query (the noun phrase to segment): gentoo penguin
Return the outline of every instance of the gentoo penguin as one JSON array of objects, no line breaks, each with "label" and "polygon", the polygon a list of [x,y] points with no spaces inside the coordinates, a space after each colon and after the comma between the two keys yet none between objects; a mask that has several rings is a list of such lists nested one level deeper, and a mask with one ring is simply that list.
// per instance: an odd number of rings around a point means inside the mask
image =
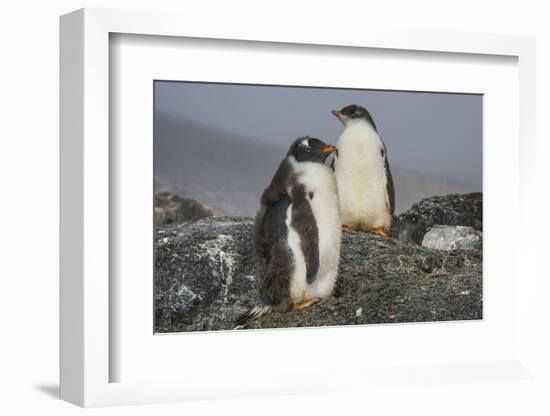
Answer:
[{"label": "gentoo penguin", "polygon": [[344,124],[344,129],[337,142],[333,166],[338,186],[342,227],[343,232],[353,230],[371,232],[383,235],[390,231],[391,222],[395,207],[394,185],[387,157],[386,147],[379,135],[373,119],[366,108],[356,105],[348,105],[341,110],[331,112]]},{"label": "gentoo penguin", "polygon": [[235,322],[237,328],[242,327],[250,320],[272,311],[300,310],[319,302],[331,294],[336,281],[340,250],[341,227],[336,182],[333,172],[324,161],[335,149],[315,138],[303,137],[294,141],[290,147],[286,157],[281,163],[270,184],[261,197],[261,206],[257,214],[255,224],[255,250],[258,262],[258,281],[261,304],[240,315]]}]

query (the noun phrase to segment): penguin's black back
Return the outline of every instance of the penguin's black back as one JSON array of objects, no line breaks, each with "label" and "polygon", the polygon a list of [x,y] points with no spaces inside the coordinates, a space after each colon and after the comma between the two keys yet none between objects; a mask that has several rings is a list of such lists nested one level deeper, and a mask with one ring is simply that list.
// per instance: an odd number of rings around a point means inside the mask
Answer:
[{"label": "penguin's black back", "polygon": [[278,200],[266,207],[261,226],[263,231],[262,234],[261,245],[262,243],[261,251],[265,260],[266,267],[268,267],[271,261],[271,250],[278,241],[286,241],[288,234],[288,229],[286,223],[287,211],[290,204],[290,198],[286,195],[282,195]]},{"label": "penguin's black back", "polygon": [[290,198],[287,192],[287,185],[290,180],[292,171],[291,167],[285,158],[280,165],[267,189],[263,193],[261,199],[261,207],[256,217],[255,232],[255,250],[259,261],[260,273],[264,272],[271,261],[271,252],[273,245],[277,243],[280,239],[286,240],[288,233],[286,222],[287,209],[290,203]]}]

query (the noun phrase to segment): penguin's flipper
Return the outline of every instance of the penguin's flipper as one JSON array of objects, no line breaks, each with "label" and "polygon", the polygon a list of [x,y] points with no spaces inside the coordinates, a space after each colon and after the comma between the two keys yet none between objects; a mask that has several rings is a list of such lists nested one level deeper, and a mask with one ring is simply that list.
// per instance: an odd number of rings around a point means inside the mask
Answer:
[{"label": "penguin's flipper", "polygon": [[387,156],[387,151],[384,143],[382,152],[382,156],[384,160],[384,169],[385,189],[386,203],[390,211],[390,214],[393,215],[395,211],[395,192],[393,180]]},{"label": "penguin's flipper", "polygon": [[298,184],[294,188],[292,194],[292,220],[291,224],[300,237],[301,247],[306,265],[306,280],[309,285],[315,281],[319,267],[319,241],[318,228],[312,208],[309,201],[316,196],[312,193],[307,193],[303,185]]},{"label": "penguin's flipper", "polygon": [[338,156],[338,148],[335,147],[334,150],[334,155],[330,163],[330,167],[333,172],[335,172],[335,163]]}]

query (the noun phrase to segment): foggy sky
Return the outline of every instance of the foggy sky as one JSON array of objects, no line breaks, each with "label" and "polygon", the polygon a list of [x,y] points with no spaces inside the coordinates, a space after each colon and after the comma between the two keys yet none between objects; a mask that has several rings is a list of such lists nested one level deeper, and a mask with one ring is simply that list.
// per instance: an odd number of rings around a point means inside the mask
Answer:
[{"label": "foggy sky", "polygon": [[328,143],[335,143],[343,128],[342,124],[329,112],[349,104],[358,104],[366,107],[370,112],[387,147],[389,160],[391,165],[461,182],[472,186],[477,190],[482,191],[482,95],[359,90],[279,87],[156,81],[155,86],[155,111],[175,117],[179,117],[256,140],[268,142],[286,148],[296,137],[308,135],[319,138]]}]

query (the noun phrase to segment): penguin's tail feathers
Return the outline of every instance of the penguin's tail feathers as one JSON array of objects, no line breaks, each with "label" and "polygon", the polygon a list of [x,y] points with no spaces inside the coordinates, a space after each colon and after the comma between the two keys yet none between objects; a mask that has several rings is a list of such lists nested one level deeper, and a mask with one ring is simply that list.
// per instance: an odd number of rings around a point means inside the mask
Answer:
[{"label": "penguin's tail feathers", "polygon": [[263,305],[255,306],[240,315],[235,319],[234,324],[234,329],[240,329],[245,327],[247,323],[264,315],[270,313],[273,309],[272,305],[267,305]]}]

